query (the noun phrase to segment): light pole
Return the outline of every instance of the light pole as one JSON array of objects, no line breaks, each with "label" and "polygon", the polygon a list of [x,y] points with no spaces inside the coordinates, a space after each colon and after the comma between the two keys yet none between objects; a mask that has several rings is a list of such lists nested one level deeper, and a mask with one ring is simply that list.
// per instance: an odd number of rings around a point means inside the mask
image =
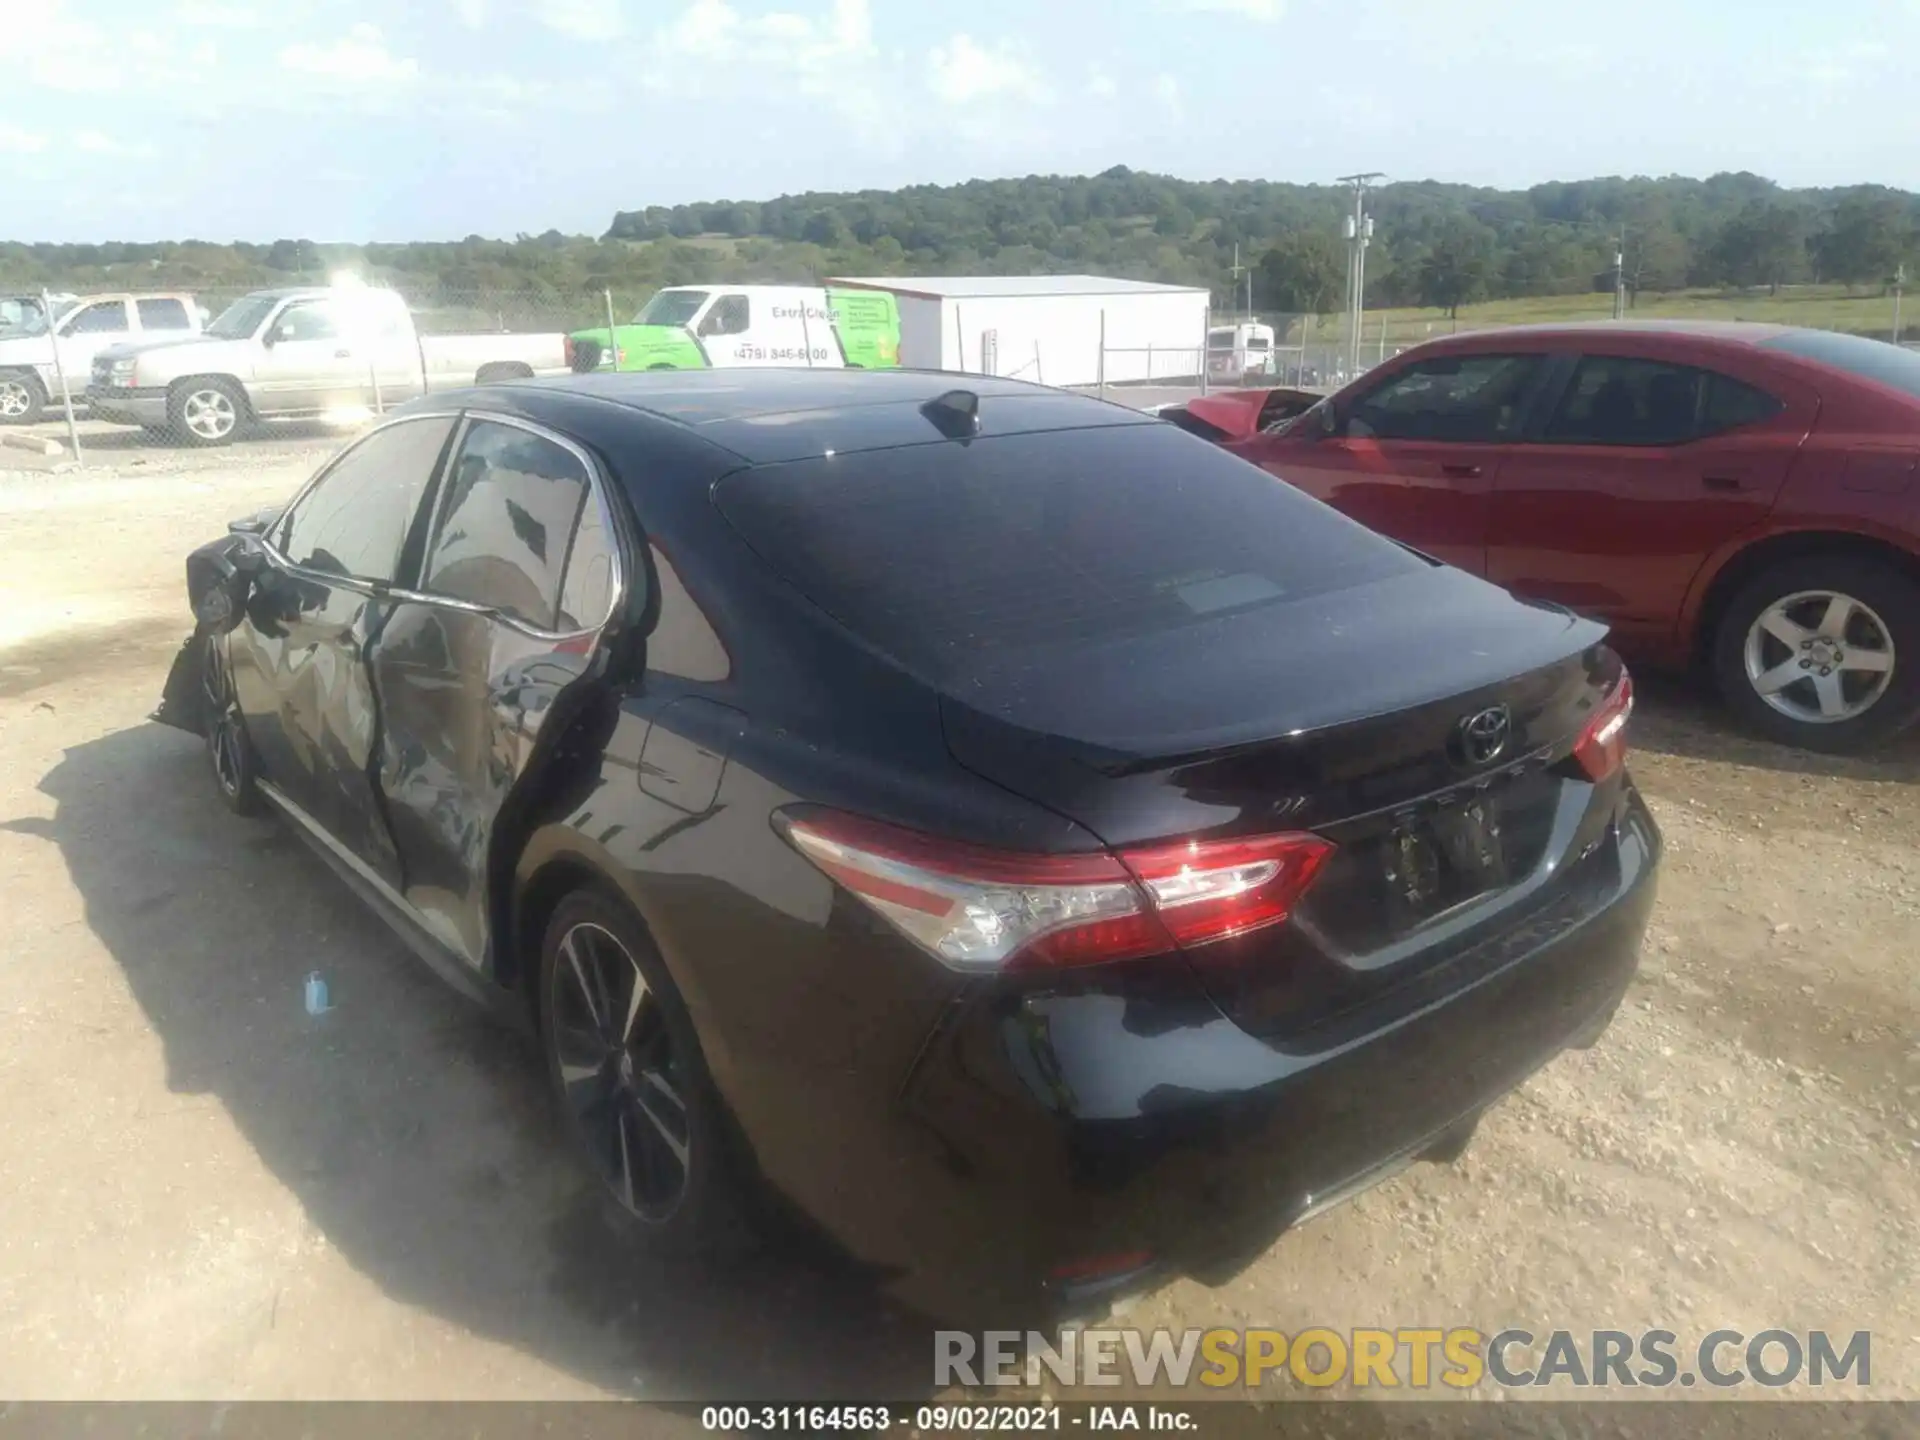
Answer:
[{"label": "light pole", "polygon": [[1892,343],[1896,345],[1900,343],[1902,324],[1901,317],[1902,299],[1905,277],[1905,266],[1903,262],[1897,266],[1893,282],[1894,301],[1892,331]]},{"label": "light pole", "polygon": [[1385,178],[1383,172],[1367,172],[1337,178],[1340,183],[1351,186],[1353,191],[1353,214],[1347,218],[1344,229],[1349,246],[1348,283],[1348,378],[1358,373],[1360,361],[1361,333],[1364,310],[1365,252],[1372,238],[1373,224],[1365,209],[1365,194],[1368,187]]}]

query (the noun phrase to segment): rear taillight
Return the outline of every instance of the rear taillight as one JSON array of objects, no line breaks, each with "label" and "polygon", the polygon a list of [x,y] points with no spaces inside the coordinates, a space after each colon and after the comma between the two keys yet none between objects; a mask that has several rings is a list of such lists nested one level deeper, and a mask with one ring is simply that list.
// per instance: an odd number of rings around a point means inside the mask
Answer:
[{"label": "rear taillight", "polygon": [[1574,747],[1574,757],[1587,776],[1596,783],[1607,779],[1620,770],[1624,763],[1627,750],[1627,726],[1633,707],[1633,687],[1630,675],[1623,669],[1618,680],[1585,725]]},{"label": "rear taillight", "polygon": [[1071,966],[1112,962],[1203,945],[1284,920],[1333,847],[1316,836],[1297,834],[1218,842],[1191,842],[1070,856],[1030,855],[954,843],[840,812],[814,811],[783,821],[783,833],[809,860],[937,959],[962,970]]}]

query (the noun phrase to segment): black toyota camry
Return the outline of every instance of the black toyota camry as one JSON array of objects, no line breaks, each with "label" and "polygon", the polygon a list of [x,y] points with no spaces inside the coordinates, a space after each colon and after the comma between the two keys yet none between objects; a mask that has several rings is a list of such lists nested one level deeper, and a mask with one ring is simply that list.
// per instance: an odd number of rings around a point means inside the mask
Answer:
[{"label": "black toyota camry", "polygon": [[442,974],[532,1026],[573,1141],[637,1241],[679,1252],[734,1247],[774,1195],[927,1310],[981,1314],[1085,1302],[1169,1274],[1227,1277],[1291,1224],[1414,1161],[1455,1156],[1485,1109],[1559,1052],[1597,1038],[1627,987],[1653,895],[1660,838],[1623,765],[1632,685],[1597,626],[1408,552],[1178,428],[1096,400],[983,377],[778,371],[584,376],[449,394],[392,413],[328,464],[281,510],[240,522],[187,563],[195,623],[159,716],[202,734],[226,804],[277,811]]}]

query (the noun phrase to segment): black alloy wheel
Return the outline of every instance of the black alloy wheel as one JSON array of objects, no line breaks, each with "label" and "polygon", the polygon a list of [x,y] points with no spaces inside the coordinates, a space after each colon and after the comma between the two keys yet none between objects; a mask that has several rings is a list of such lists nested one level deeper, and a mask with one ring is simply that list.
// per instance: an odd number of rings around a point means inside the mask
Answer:
[{"label": "black alloy wheel", "polygon": [[728,1259],[754,1248],[763,1199],[744,1145],[709,1074],[693,1022],[645,926],[609,890],[591,884],[562,899],[548,920],[539,960],[538,1021],[553,1088],[571,1137],[608,1198],[607,1215],[619,1235],[664,1258]]},{"label": "black alloy wheel", "polygon": [[616,933],[594,920],[579,920],[560,935],[548,995],[550,1040],[564,1102],[595,1171],[621,1204],[646,1223],[656,1226],[670,1219],[686,1197],[691,1172],[693,1137],[684,1090],[688,1082],[663,1014],[637,962]]}]

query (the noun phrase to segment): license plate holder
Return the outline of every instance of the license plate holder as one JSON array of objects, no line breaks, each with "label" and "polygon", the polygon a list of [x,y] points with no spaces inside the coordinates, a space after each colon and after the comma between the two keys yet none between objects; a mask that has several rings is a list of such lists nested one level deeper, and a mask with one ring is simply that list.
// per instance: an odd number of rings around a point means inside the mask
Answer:
[{"label": "license plate holder", "polygon": [[1484,794],[1463,804],[1429,814],[1401,817],[1385,839],[1385,876],[1389,901],[1404,919],[1417,923],[1509,883],[1506,849],[1497,804]]}]

